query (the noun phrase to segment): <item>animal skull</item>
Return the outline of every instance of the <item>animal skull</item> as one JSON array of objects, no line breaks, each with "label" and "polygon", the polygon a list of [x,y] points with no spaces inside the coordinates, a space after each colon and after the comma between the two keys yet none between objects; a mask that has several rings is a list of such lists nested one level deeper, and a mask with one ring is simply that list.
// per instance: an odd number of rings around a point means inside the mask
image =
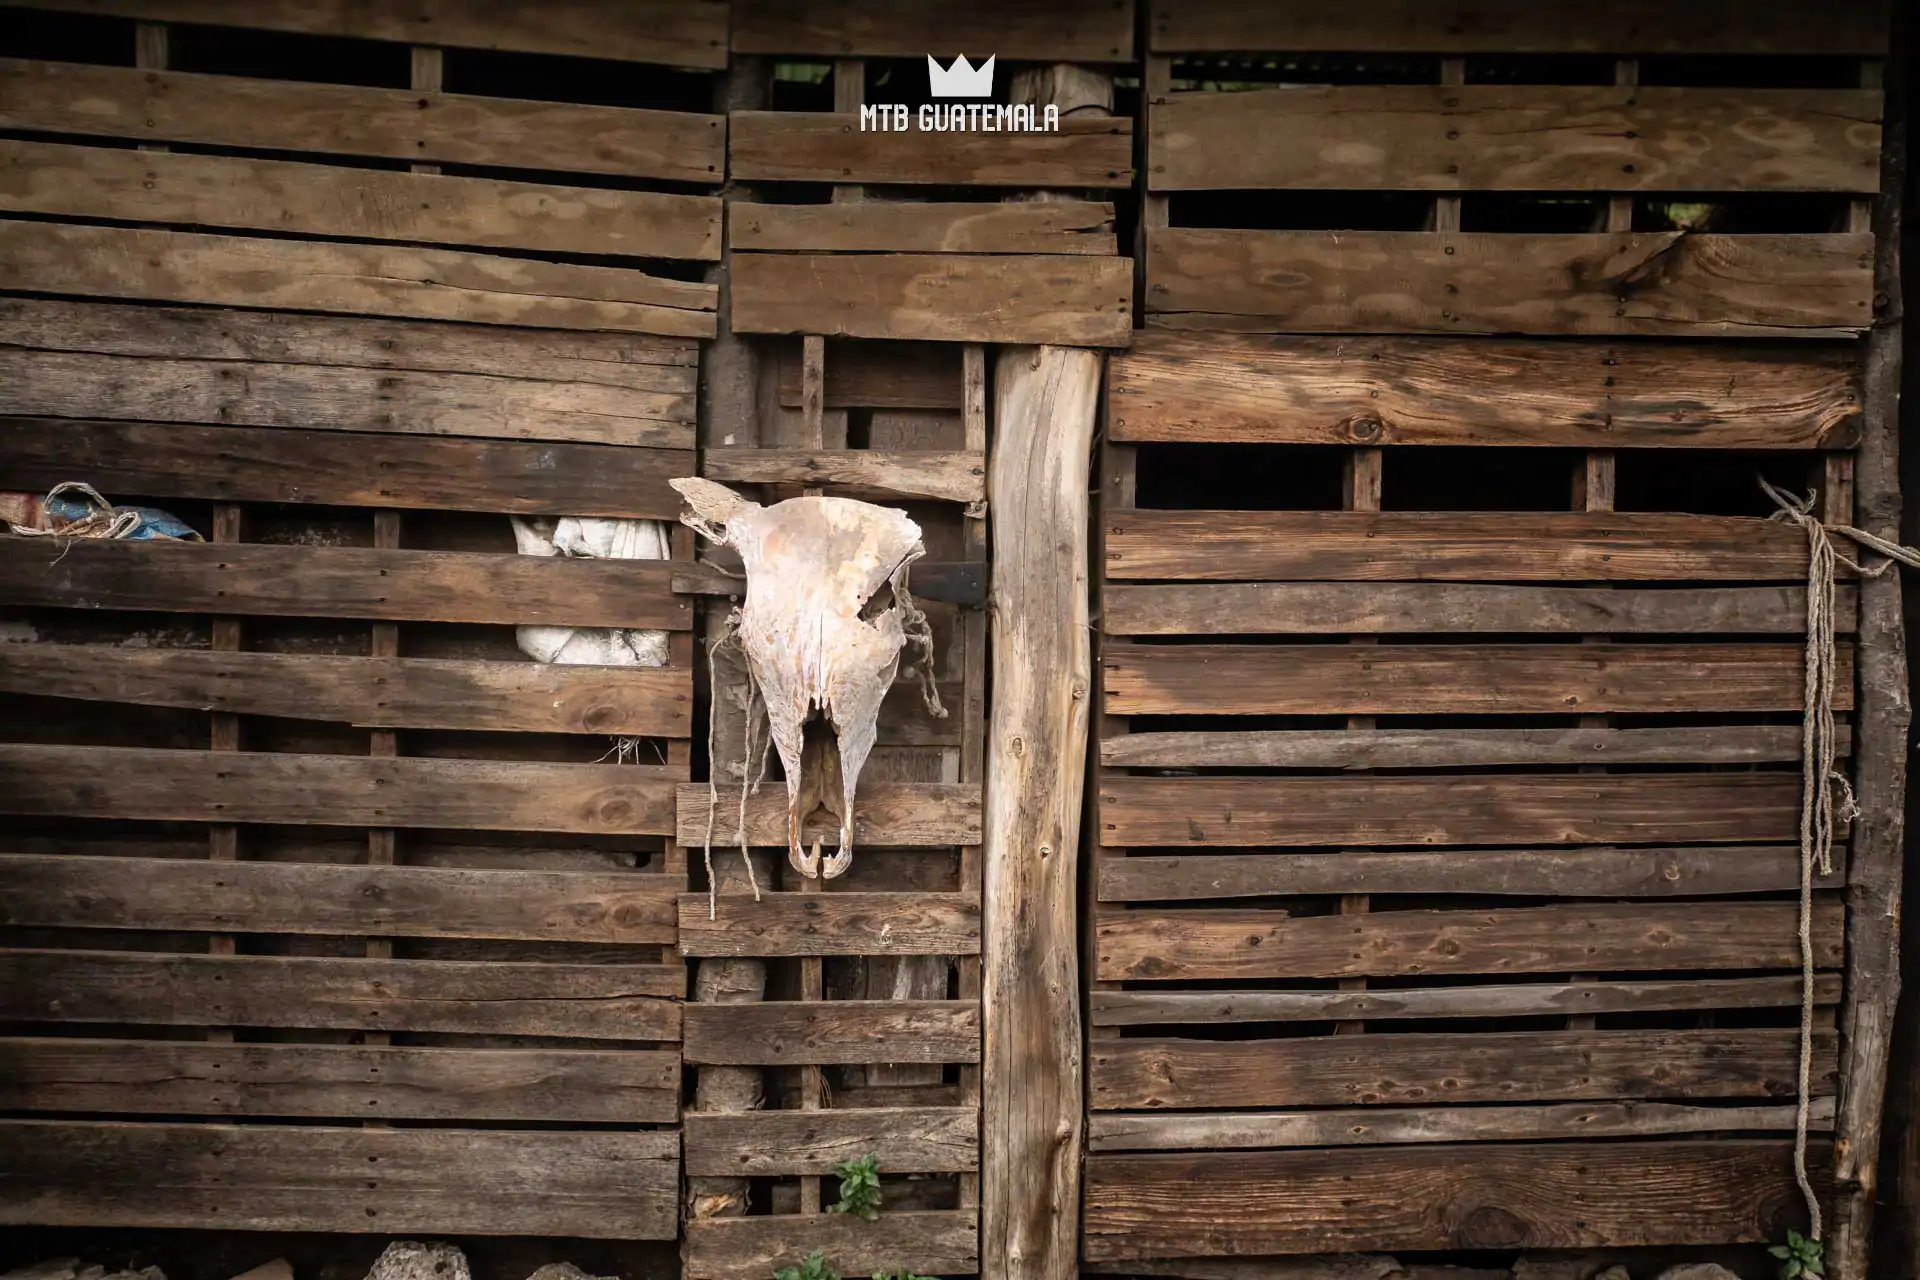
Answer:
[{"label": "animal skull", "polygon": [[[911,638],[931,657],[931,635],[907,591],[908,566],[925,554],[919,527],[900,511],[844,498],[808,496],[763,506],[723,486],[700,478],[671,481],[693,509],[682,520],[717,544],[735,547],[748,576],[745,602],[729,624],[743,650],[787,778],[789,862],[807,878],[836,878],[851,864],[853,801],[858,778],[874,744],[881,703],[897,674],[901,650]],[[836,807],[840,825],[838,849],[822,863],[818,841],[810,854],[802,850],[802,826],[816,804]],[[936,698],[929,697],[929,708],[944,717]]]}]

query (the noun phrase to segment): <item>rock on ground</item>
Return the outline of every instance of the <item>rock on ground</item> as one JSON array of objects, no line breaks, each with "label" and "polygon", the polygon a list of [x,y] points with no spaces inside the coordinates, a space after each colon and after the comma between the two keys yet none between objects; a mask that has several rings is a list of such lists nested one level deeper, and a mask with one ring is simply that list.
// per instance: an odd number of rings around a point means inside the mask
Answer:
[{"label": "rock on ground", "polygon": [[396,1241],[390,1243],[373,1265],[365,1280],[472,1280],[469,1264],[461,1250],[450,1244]]},{"label": "rock on ground", "polygon": [[1699,1263],[1676,1266],[1660,1273],[1656,1280],[1740,1280],[1739,1275],[1715,1263]]},{"label": "rock on ground", "polygon": [[594,1277],[573,1264],[562,1261],[542,1266],[529,1276],[526,1280],[617,1280],[613,1277]]}]

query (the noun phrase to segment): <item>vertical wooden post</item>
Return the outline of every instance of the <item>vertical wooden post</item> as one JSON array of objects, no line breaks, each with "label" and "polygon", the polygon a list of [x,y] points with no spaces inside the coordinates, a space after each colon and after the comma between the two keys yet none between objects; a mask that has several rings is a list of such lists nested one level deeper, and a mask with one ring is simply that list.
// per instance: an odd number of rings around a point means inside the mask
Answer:
[{"label": "vertical wooden post", "polygon": [[[1346,510],[1376,512],[1381,509],[1384,454],[1379,447],[1358,447],[1348,451],[1344,466],[1343,506]],[[1339,899],[1340,915],[1364,915],[1370,911],[1370,894],[1346,894]],[[1371,730],[1377,725],[1373,716],[1351,716],[1346,723],[1350,730]],[[1364,1021],[1350,1020],[1336,1023],[1335,1034],[1358,1034],[1365,1030]],[[1367,984],[1365,977],[1340,979],[1340,990],[1365,991]],[[1458,199],[1451,198],[1454,206],[1451,221],[1456,230],[1458,225]],[[1360,637],[1351,642],[1358,645],[1374,644],[1378,641],[1372,637]],[[1440,221],[1438,205],[1436,201],[1436,222]]]},{"label": "vertical wooden post", "polygon": [[[959,712],[961,720],[960,782],[981,785],[985,779],[985,702],[987,671],[988,620],[986,611],[971,608],[964,613],[961,624],[963,651],[963,704]],[[963,448],[985,456],[988,446],[986,347],[971,343],[963,348]],[[978,955],[958,957],[958,997],[963,1000],[980,1000],[982,989],[982,958]],[[985,561],[989,550],[987,519],[966,516],[962,545],[967,561]],[[982,848],[977,844],[961,848],[959,886],[961,892],[982,893]],[[981,1068],[975,1063],[960,1067],[961,1104],[979,1107],[981,1100]],[[958,1179],[958,1203],[961,1208],[977,1208],[980,1203],[980,1174],[967,1172]]]}]

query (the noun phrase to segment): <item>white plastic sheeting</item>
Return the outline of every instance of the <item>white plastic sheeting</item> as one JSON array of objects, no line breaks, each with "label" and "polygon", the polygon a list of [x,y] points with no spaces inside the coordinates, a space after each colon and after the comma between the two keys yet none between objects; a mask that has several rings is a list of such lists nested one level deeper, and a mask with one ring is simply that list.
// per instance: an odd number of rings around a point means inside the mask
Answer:
[{"label": "white plastic sheeting", "polygon": [[[666,522],[635,519],[560,517],[511,518],[519,552],[526,555],[661,560],[670,558],[669,530]],[[668,632],[647,630],[521,626],[516,629],[517,647],[539,662],[552,664],[662,667],[668,663]]]}]

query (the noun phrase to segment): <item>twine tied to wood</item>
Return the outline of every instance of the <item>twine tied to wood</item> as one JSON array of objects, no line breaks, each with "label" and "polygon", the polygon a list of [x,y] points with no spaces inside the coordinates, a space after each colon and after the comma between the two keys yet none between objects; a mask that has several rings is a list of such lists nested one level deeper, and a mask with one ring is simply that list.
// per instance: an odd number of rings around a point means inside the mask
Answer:
[{"label": "twine tied to wood", "polygon": [[[1802,977],[1794,1152],[1794,1177],[1808,1209],[1811,1240],[1822,1239],[1822,1214],[1806,1170],[1814,1009],[1814,957],[1811,933],[1814,871],[1828,877],[1833,873],[1832,837],[1834,818],[1851,822],[1859,813],[1849,781],[1835,765],[1836,724],[1832,706],[1837,673],[1834,600],[1838,565],[1844,565],[1865,577],[1880,577],[1897,562],[1920,568],[1920,552],[1851,526],[1825,523],[1814,515],[1815,496],[1796,497],[1761,478],[1758,483],[1778,508],[1769,519],[1799,525],[1808,535],[1809,559],[1806,593],[1805,689],[1802,734],[1802,805],[1800,827],[1800,892],[1798,930]],[[1838,552],[1832,540],[1836,534],[1887,559],[1866,566]]]},{"label": "twine tied to wood", "polygon": [[79,481],[58,483],[42,500],[42,511],[49,511],[57,499],[70,493],[84,497],[94,509],[87,515],[59,526],[42,528],[16,523],[8,525],[11,532],[21,536],[66,539],[123,539],[134,533],[143,523],[143,515],[135,509],[115,506],[90,485]]}]

